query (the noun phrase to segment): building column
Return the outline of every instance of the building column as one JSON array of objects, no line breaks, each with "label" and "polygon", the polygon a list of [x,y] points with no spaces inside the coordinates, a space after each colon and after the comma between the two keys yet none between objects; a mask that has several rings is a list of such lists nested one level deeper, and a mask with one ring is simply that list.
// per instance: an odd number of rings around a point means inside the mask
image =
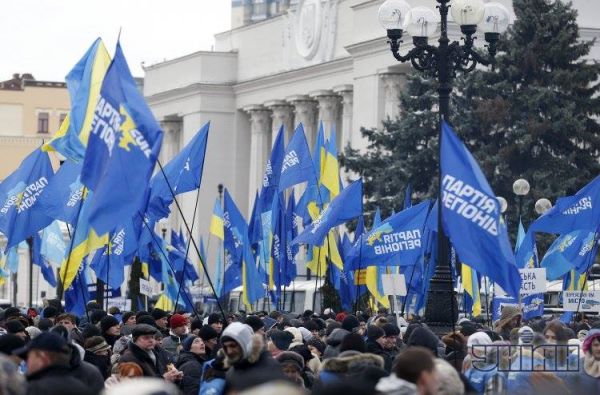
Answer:
[{"label": "building column", "polygon": [[384,92],[384,111],[383,118],[384,120],[389,118],[395,120],[399,118],[400,114],[400,94],[405,82],[405,78],[403,74],[395,73],[384,73],[379,75],[383,84]]},{"label": "building column", "polygon": [[242,108],[250,117],[251,140],[250,149],[249,188],[249,203],[251,208],[257,190],[261,189],[263,175],[270,150],[271,145],[271,112],[266,108],[259,105],[252,105]]},{"label": "building column", "polygon": [[333,88],[333,91],[341,97],[342,108],[341,115],[341,130],[338,130],[340,146],[340,153],[349,143],[352,144],[352,132],[353,110],[353,85],[340,85]]},{"label": "building column", "polygon": [[312,150],[315,139],[317,128],[317,102],[313,100],[308,96],[304,95],[294,95],[285,99],[294,106],[294,125],[303,124],[306,137],[309,147]]},{"label": "building column", "polygon": [[340,135],[339,129],[341,125],[338,124],[341,104],[339,96],[330,90],[318,90],[308,94],[318,102],[318,122],[323,122],[324,134],[327,140],[330,136],[330,132],[334,126],[336,129],[336,143],[339,149]]},{"label": "building column", "polygon": [[272,120],[272,138],[271,145],[274,144],[279,129],[283,124],[285,133],[284,138],[284,143],[287,144],[294,132],[294,118],[293,107],[287,102],[283,100],[273,100],[264,103],[264,106],[271,110],[272,114],[271,116]]},{"label": "building column", "polygon": [[[160,122],[161,129],[163,130],[163,141],[159,157],[162,165],[165,165],[179,153],[181,147],[182,135],[183,121],[181,117],[173,115],[163,118]],[[182,222],[180,214],[176,209],[172,209],[168,219],[164,220],[168,229],[179,229]]]}]

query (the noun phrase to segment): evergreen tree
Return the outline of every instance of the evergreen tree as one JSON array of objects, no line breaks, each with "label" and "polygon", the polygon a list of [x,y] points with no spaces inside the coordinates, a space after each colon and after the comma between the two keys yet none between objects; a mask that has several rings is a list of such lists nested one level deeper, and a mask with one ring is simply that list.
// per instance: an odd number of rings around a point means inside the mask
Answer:
[{"label": "evergreen tree", "polygon": [[[528,224],[534,216],[533,203],[542,196],[553,201],[558,197],[573,193],[599,174],[600,127],[596,119],[600,111],[600,102],[598,98],[600,66],[585,59],[594,42],[581,42],[576,21],[577,13],[572,6],[561,1],[531,0],[513,0],[513,6],[517,19],[501,40],[495,70],[479,70],[458,79],[454,123],[459,134],[475,154],[495,193],[510,200],[515,198],[512,188],[513,181],[521,177],[528,179],[532,189],[524,202],[524,219]],[[517,220],[517,202],[513,200],[510,216],[514,224]]]},{"label": "evergreen tree", "polygon": [[[573,193],[599,174],[600,127],[596,119],[600,110],[598,81],[600,66],[585,59],[594,43],[580,41],[576,19],[577,14],[571,5],[560,1],[532,0],[514,0],[513,5],[517,20],[500,39],[498,55],[494,69],[480,69],[457,78],[452,98],[450,120],[459,136],[473,153],[496,194],[507,198],[510,205],[511,231],[516,220],[516,203],[512,189],[512,182],[521,176],[530,182],[532,190],[524,201],[524,219],[527,224],[533,216],[533,203],[542,196],[554,201],[557,197]],[[405,186],[409,180],[419,198],[434,197],[437,192],[438,135],[436,82],[425,75],[415,72],[401,96],[401,114],[399,119],[385,121],[381,130],[361,129],[361,133],[369,142],[364,153],[347,147],[341,161],[346,169],[364,176],[364,193],[371,204],[367,203],[367,210],[379,204],[387,215],[392,208],[400,209]]]}]

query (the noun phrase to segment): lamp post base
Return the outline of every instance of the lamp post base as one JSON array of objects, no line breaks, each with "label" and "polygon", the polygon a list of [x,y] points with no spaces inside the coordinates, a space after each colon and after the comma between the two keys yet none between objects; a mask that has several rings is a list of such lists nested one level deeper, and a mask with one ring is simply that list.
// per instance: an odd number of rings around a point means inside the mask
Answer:
[{"label": "lamp post base", "polygon": [[438,264],[434,275],[431,279],[427,299],[425,310],[425,321],[432,331],[438,336],[442,336],[452,331],[457,320],[458,316],[458,306],[453,287],[452,274],[447,264]]}]

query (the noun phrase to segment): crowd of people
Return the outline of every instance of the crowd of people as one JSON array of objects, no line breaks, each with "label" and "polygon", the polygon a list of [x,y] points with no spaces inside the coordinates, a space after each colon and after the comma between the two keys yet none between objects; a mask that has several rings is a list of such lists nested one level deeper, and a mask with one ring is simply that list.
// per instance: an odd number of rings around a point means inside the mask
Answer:
[{"label": "crowd of people", "polygon": [[539,318],[524,323],[518,307],[504,306],[500,319],[487,326],[485,321],[463,318],[441,335],[438,328],[431,328],[418,317],[397,317],[384,310],[349,313],[325,309],[320,315],[309,310],[299,315],[271,312],[225,314],[217,312],[195,316],[180,312],[171,314],[157,308],[150,311],[122,312],[112,306],[106,311],[92,301],[85,315],[79,317],[63,312],[60,303],[53,301],[41,310],[10,307],[0,311],[0,395],[41,394],[183,394],[187,395],[252,394],[372,394],[393,395],[416,394],[426,395],[445,394],[600,394],[600,320],[579,314],[567,325],[556,319]]}]

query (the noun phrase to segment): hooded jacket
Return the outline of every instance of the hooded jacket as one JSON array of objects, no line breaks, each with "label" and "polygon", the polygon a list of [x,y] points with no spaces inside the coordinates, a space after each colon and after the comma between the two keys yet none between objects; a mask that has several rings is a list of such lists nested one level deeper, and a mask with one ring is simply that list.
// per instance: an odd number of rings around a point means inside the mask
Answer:
[{"label": "hooded jacket", "polygon": [[410,382],[405,380],[398,377],[394,374],[383,378],[382,378],[375,387],[378,392],[379,393],[387,395],[417,395],[417,389],[416,385]]},{"label": "hooded jacket", "polygon": [[[259,335],[251,335],[249,342],[244,345],[225,330],[222,337],[230,337],[240,345],[244,351],[244,355],[240,361],[233,362],[226,355],[224,363],[225,368],[229,368],[226,375],[226,384],[224,394],[232,390],[239,392],[252,387],[272,381],[286,380],[280,364],[272,358],[269,352],[265,350],[263,338]],[[245,338],[245,336],[240,337]]]}]

